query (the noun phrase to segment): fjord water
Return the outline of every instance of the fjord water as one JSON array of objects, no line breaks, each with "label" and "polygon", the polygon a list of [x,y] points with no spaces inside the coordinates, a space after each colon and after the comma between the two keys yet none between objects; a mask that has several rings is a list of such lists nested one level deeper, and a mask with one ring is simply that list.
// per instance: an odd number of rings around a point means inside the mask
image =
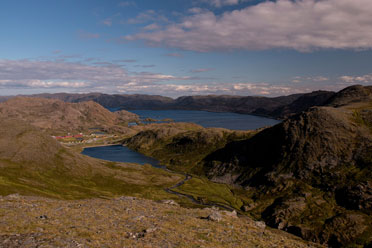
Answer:
[{"label": "fjord water", "polygon": [[110,146],[105,146],[85,148],[82,153],[83,154],[92,157],[105,160],[116,162],[122,162],[142,164],[150,164],[154,167],[160,168],[164,168],[164,166],[160,165],[156,159],[151,158],[139,153],[132,150],[127,147],[119,145],[114,145]]},{"label": "fjord water", "polygon": [[273,119],[251,115],[241,114],[228,112],[224,112],[220,113],[203,111],[179,110],[133,110],[129,111],[141,116],[141,119],[150,118],[158,120],[168,119],[168,118],[173,120],[176,122],[190,122],[198,124],[204,127],[214,127],[225,128],[235,130],[252,130],[263,127],[267,126],[271,126],[279,123],[280,121]]},{"label": "fjord water", "polygon": [[[263,117],[233,113],[219,113],[203,111],[173,110],[133,110],[129,111],[138,114],[143,119],[150,118],[158,120],[171,119],[177,122],[190,122],[198,124],[204,127],[217,127],[235,130],[244,130],[255,129],[267,126],[271,126],[279,123],[279,121]],[[112,146],[106,146],[85,148],[82,153],[83,154],[91,157],[116,162],[122,162],[142,164],[150,164],[155,167],[164,168],[157,160],[146,156],[132,150],[127,147],[119,145],[114,145]],[[116,111],[120,109],[109,109],[112,111]]]}]

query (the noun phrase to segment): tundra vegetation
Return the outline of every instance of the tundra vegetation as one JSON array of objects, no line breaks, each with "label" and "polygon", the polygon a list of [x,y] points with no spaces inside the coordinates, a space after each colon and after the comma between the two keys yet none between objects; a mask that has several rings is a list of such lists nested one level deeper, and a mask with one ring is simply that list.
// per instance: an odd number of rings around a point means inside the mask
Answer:
[{"label": "tundra vegetation", "polygon": [[[253,245],[264,247],[279,243],[296,247],[317,247],[292,236],[270,230],[260,223],[248,218],[242,219],[228,211],[224,212],[214,208],[200,209],[201,205],[192,202],[187,198],[164,191],[183,180],[184,175],[161,169],[154,168],[149,165],[141,166],[134,164],[109,162],[91,158],[80,154],[74,148],[61,145],[51,134],[54,126],[44,123],[27,121],[30,117],[24,112],[19,116],[8,117],[9,112],[2,108],[0,123],[0,196],[0,247],[38,247],[42,246],[63,247],[145,247],[156,246],[181,247],[200,246],[227,247],[231,245],[243,247]],[[21,99],[22,105],[26,99]],[[185,207],[180,207],[177,202]]]},{"label": "tundra vegetation", "polygon": [[[39,196],[60,199],[80,199],[95,207],[102,203],[97,200],[83,200],[102,198],[109,200],[124,195],[166,202],[192,208],[215,205],[237,211],[243,218],[234,219],[204,233],[195,233],[198,241],[216,245],[216,239],[210,238],[211,234],[235,224],[252,219],[264,221],[269,227],[279,229],[300,237],[305,240],[337,247],[367,247],[372,244],[372,87],[353,86],[336,93],[321,92],[300,96],[281,108],[282,113],[291,116],[278,125],[260,130],[236,131],[219,128],[206,128],[190,123],[155,123],[128,127],[128,122],[138,121],[138,117],[123,111],[119,113],[111,113],[94,102],[82,103],[66,103],[58,100],[22,98],[16,98],[0,104],[0,194],[5,195],[17,193],[24,195]],[[170,170],[165,170],[125,163],[106,162],[80,155],[81,145],[66,147],[50,137],[65,129],[71,132],[87,132],[98,127],[107,134],[115,135],[115,139],[108,140],[122,143],[132,149],[157,159]],[[145,242],[142,238],[149,237],[144,230],[130,231],[127,236]],[[178,216],[176,212],[202,210],[187,210],[176,206],[168,214]],[[202,218],[213,221],[221,213],[214,209],[209,217]],[[259,239],[258,247],[268,245],[264,240],[265,230]],[[229,243],[239,245],[240,239],[235,236],[236,230]],[[295,248],[297,244],[292,237],[288,236]],[[6,237],[11,241],[13,236],[9,231]],[[12,204],[10,198],[4,198],[7,204]],[[245,232],[248,242],[253,238]],[[307,110],[295,115],[302,107]],[[50,118],[45,118],[48,112],[53,112]],[[174,225],[173,222],[161,222],[167,225]],[[139,204],[145,204],[145,200],[138,200]],[[24,111],[24,105],[31,106]],[[190,211],[186,216],[193,216]]]}]

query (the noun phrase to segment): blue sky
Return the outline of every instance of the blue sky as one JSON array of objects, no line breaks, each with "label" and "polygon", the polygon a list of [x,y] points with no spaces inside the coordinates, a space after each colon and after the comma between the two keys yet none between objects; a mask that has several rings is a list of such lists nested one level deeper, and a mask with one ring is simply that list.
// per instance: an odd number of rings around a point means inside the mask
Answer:
[{"label": "blue sky", "polygon": [[129,94],[157,94],[169,96],[217,94],[274,96],[317,90],[338,90],[353,84],[372,84],[372,0],[288,0],[266,1],[242,0],[147,0],[128,1],[118,0],[2,0],[0,5],[0,95],[28,94],[46,92],[74,92],[78,93],[95,92]]}]

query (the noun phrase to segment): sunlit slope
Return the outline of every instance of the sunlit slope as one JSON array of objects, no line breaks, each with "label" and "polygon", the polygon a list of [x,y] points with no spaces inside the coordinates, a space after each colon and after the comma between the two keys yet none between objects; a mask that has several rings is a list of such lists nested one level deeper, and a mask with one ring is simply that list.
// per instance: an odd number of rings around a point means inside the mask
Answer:
[{"label": "sunlit slope", "polygon": [[4,195],[15,193],[72,199],[76,198],[97,197],[105,197],[124,194],[142,196],[153,198],[161,197],[164,193],[163,188],[172,185],[178,181],[180,177],[158,169],[154,169],[149,166],[129,165],[109,162],[93,159],[73,152],[59,145],[53,138],[36,128],[22,121],[14,119],[0,119],[0,194]]},{"label": "sunlit slope", "polygon": [[23,97],[17,97],[0,104],[0,116],[4,116],[4,118],[15,118],[23,120],[35,126],[54,133],[81,132],[87,131],[91,129],[97,128],[102,130],[127,132],[131,131],[127,127],[126,122],[137,119],[138,116],[125,110],[113,113],[103,107],[97,103],[91,101],[78,103],[67,103],[59,100],[39,98]]}]

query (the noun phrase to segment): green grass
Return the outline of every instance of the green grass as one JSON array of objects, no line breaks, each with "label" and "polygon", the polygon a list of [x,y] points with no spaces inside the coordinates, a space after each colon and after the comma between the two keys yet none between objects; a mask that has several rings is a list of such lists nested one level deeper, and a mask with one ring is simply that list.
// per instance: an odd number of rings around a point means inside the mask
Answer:
[{"label": "green grass", "polygon": [[165,171],[148,166],[117,164],[110,163],[104,164],[83,172],[72,172],[61,164],[53,168],[46,169],[46,166],[39,165],[39,167],[29,164],[22,164],[6,163],[0,160],[0,195],[8,195],[14,193],[18,193],[24,195],[32,195],[63,199],[80,199],[97,197],[106,198],[124,195],[134,196],[157,200],[173,198],[173,196],[165,192],[164,188],[169,187],[177,183],[182,177]]},{"label": "green grass", "polygon": [[[250,138],[255,134],[255,131],[232,131],[224,129],[213,128],[209,129],[203,129],[199,127],[178,124],[171,127],[179,130],[172,132],[167,132],[167,126],[162,126],[158,125],[156,129],[150,131],[146,130],[129,139],[127,142],[128,147],[148,156],[155,158],[172,170],[184,173],[191,173],[197,177],[190,180],[180,187],[173,190],[190,195],[195,198],[207,203],[217,203],[232,207],[238,210],[242,207],[243,201],[248,202],[251,200],[242,193],[238,196],[234,195],[234,189],[230,186],[211,182],[205,178],[202,178],[204,173],[202,162],[205,157],[211,153],[225,146],[228,142]],[[182,205],[197,206],[197,204],[192,203],[183,199]]]},{"label": "green grass", "polygon": [[191,195],[196,199],[201,199],[207,203],[217,203],[225,205],[230,206],[238,210],[242,207],[243,201],[238,197],[234,195],[232,191],[230,186],[223,184],[214,183],[206,179],[196,178],[192,178],[184,184],[173,190],[175,191]]}]

